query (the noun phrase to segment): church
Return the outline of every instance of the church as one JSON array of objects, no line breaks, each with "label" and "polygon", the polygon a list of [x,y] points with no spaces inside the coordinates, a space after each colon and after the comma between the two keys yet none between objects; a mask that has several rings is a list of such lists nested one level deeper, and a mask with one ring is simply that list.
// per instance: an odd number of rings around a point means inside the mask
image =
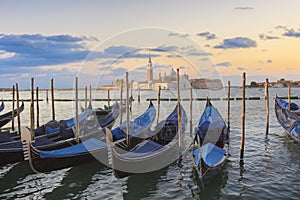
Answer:
[{"label": "church", "polygon": [[[149,58],[147,68],[147,81],[143,82],[134,82],[133,84],[133,88],[136,89],[140,88],[142,90],[158,90],[159,86],[163,89],[165,90],[172,89],[176,89],[176,73],[174,69],[172,68],[169,74],[165,73],[163,77],[160,72],[159,74],[159,78],[156,80],[154,80],[153,75],[153,68],[152,63],[151,56],[149,53]],[[188,75],[185,74],[180,76],[180,89],[189,89],[190,87],[189,79]]]}]

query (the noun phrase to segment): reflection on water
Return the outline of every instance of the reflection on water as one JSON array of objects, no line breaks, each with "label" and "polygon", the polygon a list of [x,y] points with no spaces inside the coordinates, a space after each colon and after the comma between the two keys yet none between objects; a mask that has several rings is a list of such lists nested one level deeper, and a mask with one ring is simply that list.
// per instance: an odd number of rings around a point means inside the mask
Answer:
[{"label": "reflection on water", "polygon": [[192,170],[192,175],[191,177],[193,181],[194,185],[191,189],[192,191],[193,197],[196,199],[219,199],[221,190],[225,185],[228,178],[227,169],[227,165],[229,164],[225,164],[222,168],[222,170],[219,170],[214,176],[210,177],[205,177],[201,180],[199,177],[197,170],[194,167]]},{"label": "reflection on water", "polygon": [[127,181],[125,183],[125,190],[123,193],[123,198],[128,200],[135,199],[141,199],[146,197],[150,197],[153,192],[157,191],[158,188],[157,185],[161,177],[166,175],[168,169],[166,166],[166,168],[153,172],[142,174],[136,174],[132,176],[128,177]]},{"label": "reflection on water", "polygon": [[[241,122],[241,101],[231,101],[231,130],[228,162],[220,172],[210,180],[201,185],[193,168],[191,155],[188,151],[182,156],[182,160],[156,172],[137,175],[122,179],[115,179],[111,169],[100,167],[98,163],[88,163],[84,165],[43,174],[34,174],[26,162],[10,165],[0,166],[0,199],[12,199],[16,198],[23,199],[106,199],[272,199],[300,199],[300,146],[288,137],[278,123],[274,112],[272,100],[276,93],[280,96],[287,96],[286,88],[280,89],[274,89],[270,88],[270,124],[269,135],[265,134],[266,127],[265,120],[265,102],[263,98],[263,92],[252,89],[247,89],[246,96],[259,96],[262,100],[246,101],[246,127],[244,161],[241,163],[239,159],[240,154]],[[145,98],[156,98],[157,91],[141,91],[141,103],[133,102],[133,111],[131,115],[134,118],[144,111],[148,104]],[[73,102],[55,102],[57,119],[64,119],[74,116]],[[51,105],[40,101],[40,124],[45,123],[51,119]],[[195,128],[205,106],[205,101],[196,101],[193,106],[193,126]],[[164,119],[174,107],[176,102],[161,101],[160,119]],[[227,116],[227,106],[225,101],[212,101],[223,116]],[[23,125],[29,125],[29,102],[25,102],[25,109],[21,115]],[[72,98],[72,92],[66,91],[56,91],[57,98]],[[162,91],[161,97],[175,98],[173,92]],[[194,97],[199,98],[207,96],[207,91],[196,91]],[[241,90],[235,87],[232,91],[233,97],[241,97]],[[186,130],[185,140],[189,145],[193,137]],[[189,101],[182,101],[182,103],[189,117]],[[95,96],[107,96],[107,91],[96,91]],[[93,107],[102,107],[107,102],[93,102]],[[10,98],[11,94],[5,92],[1,92],[2,99]],[[300,94],[300,87],[291,91],[293,96]],[[189,91],[182,91],[182,98],[189,98]],[[30,92],[22,92],[20,97],[29,98]],[[118,97],[119,91],[111,92],[111,98]],[[219,92],[215,91],[210,94],[216,98]],[[11,109],[11,103],[6,103],[6,110]],[[296,103],[300,104],[300,100],[295,100]],[[40,98],[44,97],[42,92]],[[156,107],[157,102],[153,102]],[[80,95],[84,96],[84,92]]]}]

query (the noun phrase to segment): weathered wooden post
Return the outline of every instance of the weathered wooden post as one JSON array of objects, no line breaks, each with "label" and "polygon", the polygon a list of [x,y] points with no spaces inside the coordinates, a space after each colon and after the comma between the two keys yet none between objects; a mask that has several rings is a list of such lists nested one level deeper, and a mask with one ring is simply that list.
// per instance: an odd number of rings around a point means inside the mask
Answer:
[{"label": "weathered wooden post", "polygon": [[36,119],[37,127],[39,127],[39,87],[36,87],[36,112],[37,114]]},{"label": "weathered wooden post", "polygon": [[16,83],[16,91],[17,105],[17,114],[18,128],[18,134],[21,135],[21,122],[20,117],[19,102],[19,96],[18,83]]},{"label": "weathered wooden post", "polygon": [[55,112],[54,97],[54,81],[52,77],[51,82],[51,90],[52,104],[52,120],[55,120]]},{"label": "weathered wooden post", "polygon": [[240,159],[243,160],[244,156],[244,148],[245,132],[245,105],[246,107],[245,102],[245,92],[246,78],[246,74],[244,71],[243,75],[242,88],[242,130],[240,150]]},{"label": "weathered wooden post", "polygon": [[181,111],[180,96],[180,87],[179,80],[180,82],[179,75],[179,68],[177,68],[176,85],[177,83],[177,96],[178,112],[178,146],[181,147],[181,134],[182,136],[181,131]]},{"label": "weathered wooden post", "polygon": [[192,130],[193,132],[192,128],[192,124],[193,120],[192,121],[193,115],[192,111],[193,109],[193,105],[192,107],[193,99],[193,93],[192,95],[193,91],[192,86],[190,86],[190,133],[192,136]]},{"label": "weathered wooden post", "polygon": [[230,132],[230,105],[231,107],[230,103],[231,89],[231,83],[232,82],[228,81],[228,98],[227,96],[228,102],[228,107],[227,112],[228,116],[227,114],[228,125],[227,123],[228,127],[228,132]]},{"label": "weathered wooden post", "polygon": [[76,133],[75,131],[76,139],[77,143],[79,143],[79,126],[78,111],[78,77],[75,77],[75,125]]},{"label": "weathered wooden post", "polygon": [[129,100],[130,106],[130,112],[132,112],[132,103],[134,98],[133,97],[133,93],[132,89],[133,91],[133,87],[132,83],[127,83],[130,84],[130,102]]},{"label": "weathered wooden post", "polygon": [[46,102],[48,103],[49,100],[48,95],[48,89],[46,89]]},{"label": "weathered wooden post", "polygon": [[270,133],[269,132],[269,91],[268,86],[269,88],[269,81],[267,77],[265,84],[265,95],[266,111],[266,134]]},{"label": "weathered wooden post", "polygon": [[291,97],[291,86],[289,82],[288,89],[288,108],[290,111]]},{"label": "weathered wooden post", "polygon": [[128,72],[126,72],[126,140],[128,147],[129,145],[130,140],[129,142],[130,129],[129,113],[129,85],[128,76]]},{"label": "weathered wooden post", "polygon": [[108,109],[110,109],[110,91],[109,88],[107,92],[109,93],[107,93],[108,97]]},{"label": "weathered wooden post", "polygon": [[34,136],[34,78],[31,78],[31,98],[30,113],[30,120],[31,118],[30,128],[31,140],[33,140]]},{"label": "weathered wooden post", "polygon": [[140,103],[140,86],[138,89],[138,103]]},{"label": "weathered wooden post", "polygon": [[87,86],[85,86],[85,111],[87,108]]},{"label": "weathered wooden post", "polygon": [[123,105],[123,79],[121,79],[120,85],[121,83],[120,94],[120,124],[122,124],[122,123],[123,107],[122,109]]},{"label": "weathered wooden post", "polygon": [[160,108],[160,104],[161,92],[161,86],[159,86],[158,95],[158,106],[157,119],[157,125],[159,122]]},{"label": "weathered wooden post", "polygon": [[15,107],[15,86],[13,86],[12,91],[12,131],[16,130],[15,129],[14,120],[15,115],[14,111]]},{"label": "weathered wooden post", "polygon": [[[92,87],[91,84],[89,89],[90,95],[90,103],[89,101],[91,107],[92,105]],[[77,77],[77,79],[78,79],[78,78]]]}]

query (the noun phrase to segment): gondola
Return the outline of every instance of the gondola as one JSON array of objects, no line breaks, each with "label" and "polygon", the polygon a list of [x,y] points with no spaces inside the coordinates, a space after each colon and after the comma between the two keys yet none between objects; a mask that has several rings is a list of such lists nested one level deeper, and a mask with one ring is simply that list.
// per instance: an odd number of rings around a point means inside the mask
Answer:
[{"label": "gondola", "polygon": [[0,106],[0,113],[3,109],[4,111],[5,105],[3,101],[2,101],[1,105]]},{"label": "gondola", "polygon": [[[0,128],[7,124],[8,123],[12,120],[13,113],[14,113],[14,117],[18,116],[17,115],[18,109],[13,110],[15,111],[11,111],[6,113],[2,115],[0,115]],[[19,108],[19,112],[21,113],[24,109],[24,103],[22,100],[22,103],[20,107]]]},{"label": "gondola", "polygon": [[[57,132],[51,133],[45,135],[41,135],[36,137],[32,144],[35,148],[48,150],[53,149],[62,148],[76,143],[75,138],[73,127],[68,127],[67,122],[65,122],[62,119],[59,124],[60,124],[59,128]],[[18,137],[6,137],[6,142],[0,143],[0,164],[5,164],[18,162],[24,160],[24,147],[23,138],[22,140]],[[95,119],[89,120],[85,120],[84,116],[87,116],[83,112],[80,119],[80,126],[82,127],[80,131],[80,138],[86,138],[92,135],[97,131],[99,127],[107,127],[111,128],[113,125],[119,113],[118,108],[100,119],[94,120]],[[28,128],[24,127],[21,131],[21,138],[22,136],[22,132],[29,132]],[[1,139],[6,135],[1,135]]]},{"label": "gondola", "polygon": [[197,171],[200,178],[213,176],[217,171],[219,171],[224,164],[227,159],[227,152],[224,146],[228,141],[229,137],[228,128],[222,117],[218,111],[211,103],[209,99],[207,99],[206,106],[204,111],[200,119],[197,127],[195,132],[195,136],[192,145],[192,150],[193,162],[194,166]]},{"label": "gondola", "polygon": [[300,108],[296,103],[292,102],[290,104],[290,110],[289,107],[289,103],[286,101],[276,96],[278,105],[282,108],[288,110],[289,108],[290,112],[292,112],[298,115],[299,117],[300,115]]},{"label": "gondola", "polygon": [[285,101],[276,96],[275,101],[275,111],[277,119],[280,124],[285,130],[286,133],[297,142],[300,142],[300,118],[298,115],[282,106],[284,102]]},{"label": "gondola", "polygon": [[[39,136],[44,135],[55,133],[59,133],[60,129],[62,126],[66,129],[75,126],[75,117],[72,117],[72,118],[64,120],[56,121],[57,120],[52,120],[45,124],[35,129],[34,132],[35,136]],[[88,118],[89,117],[93,114],[93,110],[90,104],[89,107],[80,114],[78,116],[79,121],[83,121],[83,120]],[[106,112],[106,116],[108,113],[109,112]]]},{"label": "gondola", "polygon": [[181,126],[181,135],[178,136],[178,110],[179,106],[177,105],[170,115],[163,121],[158,124],[154,131],[150,131],[147,138],[138,144],[133,147],[128,151],[126,148],[125,152],[119,143],[109,145],[110,147],[109,156],[113,157],[112,158],[112,163],[111,163],[115,177],[122,178],[130,175],[155,171],[163,168],[169,165],[177,160],[180,156],[183,145],[183,141],[185,130],[186,119],[186,115],[185,111],[182,106],[180,106]]},{"label": "gondola", "polygon": [[[29,159],[30,165],[35,172],[47,172],[64,168],[75,166],[92,160],[96,160],[100,161],[104,165],[108,165],[107,148],[105,133],[110,129],[99,129],[93,134],[89,134],[89,136],[81,139],[80,143],[74,143],[76,142],[68,143],[68,146],[63,148],[58,148],[51,150],[44,150],[39,149],[34,146],[34,142],[30,142],[29,149]],[[130,122],[130,126],[131,138],[136,137],[146,131],[151,125],[154,119],[156,114],[156,110],[151,101],[150,104],[146,112],[139,116],[134,121]],[[112,130],[115,142],[119,142],[123,141],[126,135],[126,122],[124,122],[119,126]]]}]

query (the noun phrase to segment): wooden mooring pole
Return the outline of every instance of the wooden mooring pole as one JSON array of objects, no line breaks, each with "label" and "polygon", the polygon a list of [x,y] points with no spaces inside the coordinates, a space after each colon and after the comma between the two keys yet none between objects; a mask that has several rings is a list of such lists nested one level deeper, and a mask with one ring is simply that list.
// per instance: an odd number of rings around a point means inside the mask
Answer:
[{"label": "wooden mooring pole", "polygon": [[192,129],[192,125],[193,119],[192,121],[193,115],[193,111],[192,113],[193,107],[192,105],[193,101],[193,91],[191,86],[190,89],[190,133],[191,135],[193,130]]},{"label": "wooden mooring pole", "polygon": [[269,81],[267,77],[265,84],[265,95],[266,111],[266,133],[268,136],[269,130]]},{"label": "wooden mooring pole", "polygon": [[31,140],[33,140],[34,134],[34,78],[31,78],[31,97],[30,112],[30,117],[31,121],[30,126],[30,130]]},{"label": "wooden mooring pole", "polygon": [[110,109],[110,92],[109,88],[107,92],[108,98],[108,109]]},{"label": "wooden mooring pole", "polygon": [[246,108],[245,99],[245,92],[246,78],[246,74],[244,71],[243,75],[242,86],[242,129],[241,136],[240,153],[240,159],[243,160],[244,158],[244,149],[245,133],[245,106]]},{"label": "wooden mooring pole", "polygon": [[288,108],[290,111],[291,97],[291,86],[292,85],[288,84]]},{"label": "wooden mooring pole", "polygon": [[133,95],[133,87],[132,83],[127,83],[130,84],[130,102],[129,100],[130,106],[130,112],[132,112],[132,108],[133,98],[134,100]]},{"label": "wooden mooring pole", "polygon": [[54,97],[54,81],[55,80],[51,79],[51,91],[52,105],[52,120],[55,120],[55,112]]},{"label": "wooden mooring pole", "polygon": [[79,126],[78,111],[78,77],[75,77],[75,125],[76,133],[75,131],[76,139],[77,143],[79,143]]},{"label": "wooden mooring pole", "polygon": [[158,106],[157,119],[157,125],[159,122],[160,108],[160,104],[161,92],[161,86],[159,86],[158,95]]},{"label": "wooden mooring pole", "polygon": [[179,80],[180,82],[179,75],[179,68],[177,68],[177,74],[176,78],[177,82],[176,80],[177,88],[177,99],[178,111],[177,109],[178,117],[178,146],[180,149],[181,145],[181,134],[182,136],[181,131],[181,111],[180,96],[180,87]]},{"label": "wooden mooring pole", "polygon": [[49,100],[48,96],[48,92],[49,90],[47,88],[46,93],[46,100],[47,104]]},{"label": "wooden mooring pole", "polygon": [[17,106],[17,114],[18,128],[18,134],[21,135],[21,124],[20,117],[19,102],[19,94],[18,83],[16,83],[16,92]]},{"label": "wooden mooring pole", "polygon": [[230,105],[231,107],[230,103],[231,89],[231,83],[232,82],[228,81],[228,97],[227,98],[228,102],[227,117],[228,132],[230,132]]},{"label": "wooden mooring pole", "polygon": [[130,128],[129,113],[129,85],[128,76],[128,72],[126,72],[126,142],[129,147],[129,140]]},{"label": "wooden mooring pole", "polygon": [[121,83],[120,90],[120,124],[122,124],[122,120],[123,110],[123,79],[121,79],[120,85]]},{"label": "wooden mooring pole", "polygon": [[87,108],[87,94],[88,90],[87,86],[85,86],[85,111]]},{"label": "wooden mooring pole", "polygon": [[[89,90],[90,94],[89,105],[92,106],[92,86],[90,84]],[[78,80],[78,77],[77,78]]]},{"label": "wooden mooring pole", "polygon": [[140,86],[138,89],[138,103],[140,103]]},{"label": "wooden mooring pole", "polygon": [[12,91],[12,131],[16,130],[15,129],[14,120],[15,115],[14,111],[15,107],[15,86],[13,86]]},{"label": "wooden mooring pole", "polygon": [[36,113],[37,113],[36,117],[36,121],[37,125],[35,126],[39,127],[39,87],[36,87]]}]

